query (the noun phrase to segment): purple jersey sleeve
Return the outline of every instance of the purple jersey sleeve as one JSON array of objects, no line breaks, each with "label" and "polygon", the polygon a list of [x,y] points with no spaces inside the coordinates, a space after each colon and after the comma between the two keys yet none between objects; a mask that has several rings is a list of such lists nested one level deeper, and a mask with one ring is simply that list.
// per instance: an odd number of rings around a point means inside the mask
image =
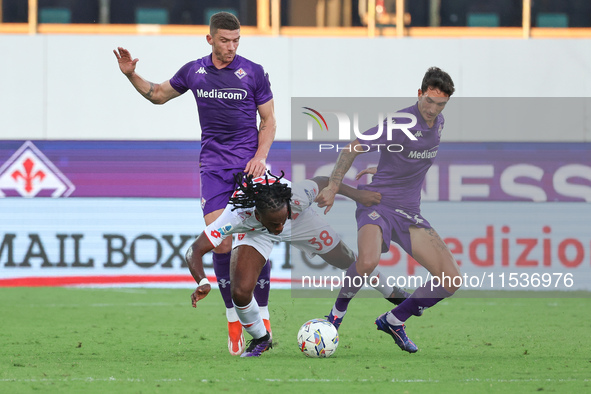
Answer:
[{"label": "purple jersey sleeve", "polygon": [[264,104],[273,98],[273,95],[271,89],[271,85],[269,79],[268,73],[265,72],[262,66],[259,66],[260,70],[256,73],[254,78],[255,84],[254,93],[255,91],[255,102],[257,106]]},{"label": "purple jersey sleeve", "polygon": [[181,94],[184,94],[189,88],[186,78],[190,70],[193,66],[194,62],[190,62],[181,67],[177,72],[169,81],[171,85],[175,90]]}]

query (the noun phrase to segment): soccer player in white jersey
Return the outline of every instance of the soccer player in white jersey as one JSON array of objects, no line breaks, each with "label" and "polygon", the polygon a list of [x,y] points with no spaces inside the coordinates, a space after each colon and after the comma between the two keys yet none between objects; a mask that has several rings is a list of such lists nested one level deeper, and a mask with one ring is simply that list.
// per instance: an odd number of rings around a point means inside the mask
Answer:
[{"label": "soccer player in white jersey", "polygon": [[[287,242],[309,255],[317,254],[330,264],[343,270],[355,261],[355,255],[340,238],[334,229],[311,208],[320,188],[328,184],[328,178],[320,177],[294,184],[280,177],[253,179],[239,174],[237,179],[239,187],[222,214],[196,239],[187,252],[186,260],[191,273],[198,285],[192,297],[193,306],[207,295],[211,288],[204,273],[202,256],[217,246],[228,236],[235,234],[231,264],[231,294],[236,311],[244,328],[252,337],[242,357],[257,357],[272,347],[271,337],[262,320],[257,303],[253,296],[258,277],[272,250],[274,242]],[[381,197],[379,193],[368,191],[360,191],[342,184],[338,192],[349,197],[364,205],[370,206],[378,203]],[[375,288],[382,293],[385,298],[394,303],[402,302],[409,294],[400,289],[388,287],[377,282]],[[310,240],[314,238],[318,239],[323,232],[332,238],[333,242],[320,250]],[[375,269],[371,276],[380,278],[379,272]]]}]

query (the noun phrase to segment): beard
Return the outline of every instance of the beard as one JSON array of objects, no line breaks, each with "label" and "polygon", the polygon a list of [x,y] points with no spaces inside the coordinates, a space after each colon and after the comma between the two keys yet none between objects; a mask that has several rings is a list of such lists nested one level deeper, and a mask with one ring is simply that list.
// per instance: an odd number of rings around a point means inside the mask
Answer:
[{"label": "beard", "polygon": [[215,57],[220,61],[224,63],[228,63],[232,62],[236,54],[235,52],[231,53],[224,53],[220,51],[215,51],[214,54]]}]

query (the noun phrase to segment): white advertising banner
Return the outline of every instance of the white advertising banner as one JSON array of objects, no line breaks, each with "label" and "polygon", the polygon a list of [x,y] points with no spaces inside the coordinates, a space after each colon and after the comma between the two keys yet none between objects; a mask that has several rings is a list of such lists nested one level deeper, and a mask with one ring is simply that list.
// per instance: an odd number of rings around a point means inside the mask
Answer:
[{"label": "white advertising banner", "polygon": [[[198,199],[97,198],[39,199],[7,198],[0,201],[0,286],[105,285],[174,286],[191,287],[195,285],[183,260],[185,252],[193,240],[204,228]],[[459,264],[462,274],[463,290],[591,290],[591,234],[588,223],[591,218],[591,205],[586,203],[462,202],[423,202],[422,212],[448,245]],[[271,258],[273,287],[314,288],[330,288],[336,286],[342,271],[326,265],[317,257],[310,260],[283,244],[276,245]],[[424,269],[396,245],[392,244],[389,253],[383,254],[379,269],[394,286],[413,288],[428,276]],[[353,250],[357,249],[354,203],[342,200],[337,202],[326,218],[339,232],[345,241]],[[206,272],[213,283],[214,276],[209,255]]]},{"label": "white advertising banner", "polygon": [[[193,287],[194,282],[184,261],[185,252],[193,241],[205,228],[199,199],[85,198],[53,199],[29,199],[11,198],[0,201],[0,286],[104,285],[172,286]],[[278,268],[272,271],[278,282],[289,281],[289,272]],[[285,245],[275,249],[271,259],[280,261],[285,259]],[[210,253],[204,260],[210,280],[215,283]]]}]

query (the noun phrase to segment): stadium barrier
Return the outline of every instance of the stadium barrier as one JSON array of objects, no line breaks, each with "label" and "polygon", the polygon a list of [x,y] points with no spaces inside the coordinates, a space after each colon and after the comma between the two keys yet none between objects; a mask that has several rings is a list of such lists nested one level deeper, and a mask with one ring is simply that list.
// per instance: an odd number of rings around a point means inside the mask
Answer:
[{"label": "stadium barrier", "polygon": [[[192,241],[204,228],[199,199],[198,142],[152,141],[0,141],[0,286],[98,285],[103,286],[195,286],[182,257]],[[437,163],[430,171],[423,192],[423,214],[439,232],[460,264],[466,288],[484,290],[591,290],[591,240],[587,230],[591,209],[591,145],[576,143],[449,143],[442,146]],[[329,278],[329,286],[340,273],[317,259],[309,259],[283,243],[276,247],[271,257],[273,286],[306,287],[302,277]],[[327,173],[332,161],[291,162],[292,151],[309,147],[311,143],[277,142],[269,158],[270,169],[283,170],[295,181]],[[380,262],[380,270],[399,285],[415,276],[426,278],[426,272],[395,244]],[[356,246],[356,229],[351,201],[340,199],[327,218],[349,245]],[[375,157],[360,155],[354,172],[373,165]],[[213,279],[213,270],[208,268],[207,274]]]}]

